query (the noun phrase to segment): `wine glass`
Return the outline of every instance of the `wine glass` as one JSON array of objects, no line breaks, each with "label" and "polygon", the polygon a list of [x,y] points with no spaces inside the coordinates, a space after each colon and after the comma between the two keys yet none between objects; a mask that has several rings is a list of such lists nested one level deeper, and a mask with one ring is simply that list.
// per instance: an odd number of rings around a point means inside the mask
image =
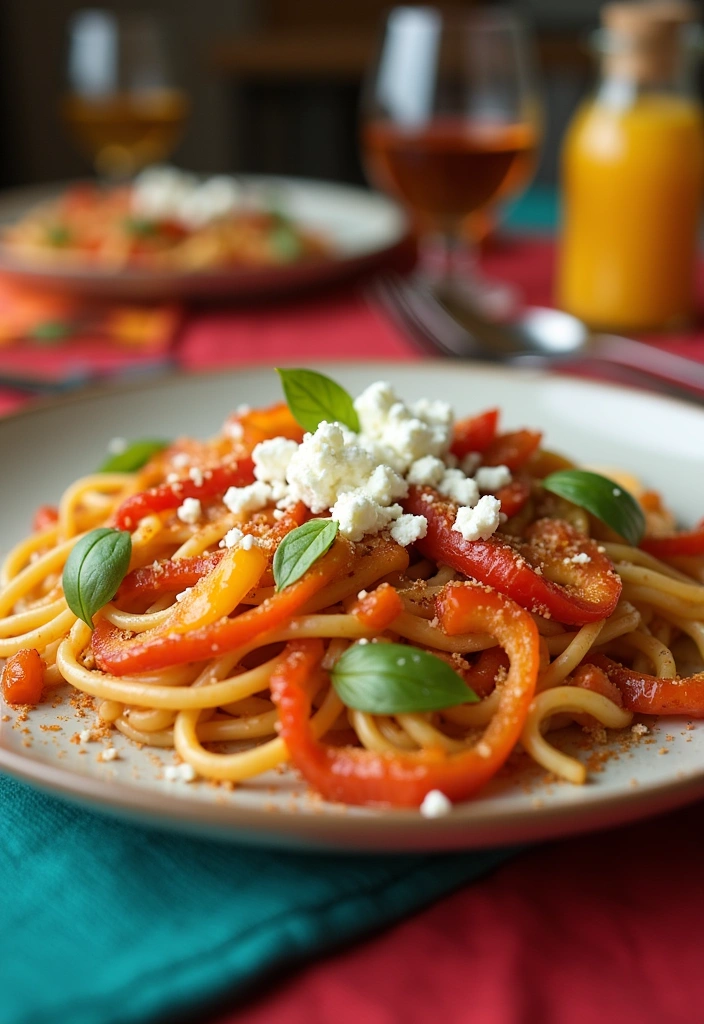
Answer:
[{"label": "wine glass", "polygon": [[117,13],[105,10],[79,10],[69,22],[68,77],[69,92],[61,100],[61,113],[78,145],[92,160],[98,174],[111,178],[127,178],[145,166],[162,161],[170,155],[179,141],[189,108],[188,98],[182,90],[174,87],[168,65],[162,28],[152,15],[141,13]]},{"label": "wine glass", "polygon": [[511,11],[496,7],[448,14],[432,7],[398,7],[389,13],[377,61],[364,88],[362,106],[362,136],[365,165],[369,178],[376,186],[396,197],[409,210],[419,235],[420,273],[437,297],[454,307],[464,305],[492,315],[506,314],[515,297],[512,288],[480,278],[466,218],[524,189],[534,171],[541,120],[530,42],[521,23]]}]

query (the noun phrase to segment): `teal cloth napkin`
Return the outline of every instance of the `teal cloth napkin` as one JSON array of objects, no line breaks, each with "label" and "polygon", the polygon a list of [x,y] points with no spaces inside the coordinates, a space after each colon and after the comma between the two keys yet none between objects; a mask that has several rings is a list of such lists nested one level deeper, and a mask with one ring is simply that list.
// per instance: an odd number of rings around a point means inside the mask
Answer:
[{"label": "teal cloth napkin", "polygon": [[247,987],[274,969],[312,958],[396,920],[467,881],[483,875],[511,854],[508,850],[436,856],[379,856],[296,854],[195,839],[123,823],[58,801],[0,774],[0,1022],[6,1024],[130,1024],[167,1018],[170,1013],[192,1011],[197,1020],[211,1000]]}]

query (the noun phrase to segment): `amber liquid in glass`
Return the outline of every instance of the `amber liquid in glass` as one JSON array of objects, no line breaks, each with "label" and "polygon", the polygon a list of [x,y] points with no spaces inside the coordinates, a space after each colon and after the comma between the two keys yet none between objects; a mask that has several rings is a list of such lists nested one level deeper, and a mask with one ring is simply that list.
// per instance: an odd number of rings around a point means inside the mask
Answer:
[{"label": "amber liquid in glass", "polygon": [[364,127],[363,138],[366,160],[370,177],[382,189],[394,194],[422,220],[435,226],[458,219],[482,207],[498,196],[519,190],[532,174],[536,155],[535,131],[527,124],[497,124],[475,123],[460,119],[438,119],[418,128],[408,129],[387,121],[371,122]]},{"label": "amber liquid in glass", "polygon": [[90,98],[70,94],[62,102],[62,113],[79,145],[94,161],[98,170],[104,173],[129,174],[149,164],[163,160],[170,155],[179,140],[188,111],[188,101],[185,94],[177,90],[157,90],[131,93],[119,93],[104,97]]}]

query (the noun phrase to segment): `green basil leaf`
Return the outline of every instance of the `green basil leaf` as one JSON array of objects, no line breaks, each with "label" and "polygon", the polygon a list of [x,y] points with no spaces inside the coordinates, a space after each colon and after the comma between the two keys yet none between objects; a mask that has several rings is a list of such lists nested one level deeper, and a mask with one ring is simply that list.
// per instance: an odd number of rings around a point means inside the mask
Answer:
[{"label": "green basil leaf", "polygon": [[330,548],[336,537],[339,527],[339,522],[329,519],[313,519],[287,534],[277,548],[273,562],[273,571],[277,591],[295,582]]},{"label": "green basil leaf", "polygon": [[613,481],[599,474],[584,470],[572,469],[552,473],[543,480],[543,487],[589,512],[612,529],[630,544],[637,545],[644,535],[646,523],[644,514],[640,506],[628,491]]},{"label": "green basil leaf", "polygon": [[113,597],[126,574],[129,566],[132,547],[130,532],[109,528],[99,528],[92,531],[79,540],[72,550],[65,565],[62,578],[64,594],[69,608],[89,626],[93,629],[93,615]]},{"label": "green basil leaf", "polygon": [[149,461],[152,456],[168,447],[170,442],[158,439],[141,439],[133,442],[123,451],[108,457],[99,468],[98,472],[135,472],[143,467]]},{"label": "green basil leaf", "polygon": [[338,384],[326,376],[311,370],[303,369],[283,369],[277,368],[288,405],[296,421],[307,431],[314,432],[321,421],[340,422],[356,433],[361,429],[351,396]]},{"label": "green basil leaf", "polygon": [[273,228],[270,236],[270,240],[273,248],[277,255],[285,262],[291,262],[299,258],[302,253],[302,245],[301,240],[294,228],[290,223],[281,223]]},{"label": "green basil leaf", "polygon": [[447,663],[426,651],[410,646],[392,643],[353,644],[339,659],[331,672],[332,682],[339,697],[348,707],[374,714],[389,715],[439,710],[460,704],[478,702],[477,696]]}]

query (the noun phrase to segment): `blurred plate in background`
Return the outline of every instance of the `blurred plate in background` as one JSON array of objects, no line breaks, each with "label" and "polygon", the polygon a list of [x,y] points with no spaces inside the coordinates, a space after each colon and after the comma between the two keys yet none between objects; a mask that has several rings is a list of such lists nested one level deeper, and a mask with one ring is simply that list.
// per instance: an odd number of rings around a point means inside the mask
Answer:
[{"label": "blurred plate in background", "polygon": [[[140,269],[114,269],[45,262],[21,257],[0,242],[0,272],[39,287],[95,297],[123,300],[242,300],[332,282],[373,267],[389,258],[408,236],[408,225],[405,215],[393,202],[380,195],[355,187],[311,180],[263,176],[240,176],[239,180],[247,187],[275,196],[278,207],[293,220],[325,237],[333,251],[332,257],[263,267],[226,267],[193,272],[174,272]],[[55,198],[75,182],[57,185],[27,188],[0,194],[0,229],[24,216],[35,205]]]}]

